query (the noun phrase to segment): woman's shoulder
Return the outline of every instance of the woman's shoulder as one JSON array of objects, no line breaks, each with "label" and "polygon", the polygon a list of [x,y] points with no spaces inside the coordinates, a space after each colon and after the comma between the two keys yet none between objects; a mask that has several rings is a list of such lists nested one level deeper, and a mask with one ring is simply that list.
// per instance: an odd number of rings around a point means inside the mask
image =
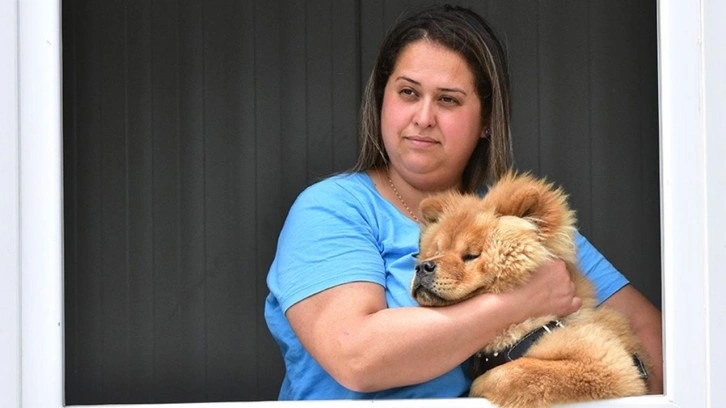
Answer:
[{"label": "woman's shoulder", "polygon": [[375,187],[371,179],[366,173],[360,172],[354,172],[352,173],[340,173],[326,178],[316,182],[303,190],[298,197],[298,201],[304,201],[325,202],[328,200],[345,200],[368,201],[375,197]]},{"label": "woman's shoulder", "polygon": [[369,175],[364,172],[345,172],[343,173],[339,173],[329,176],[314,183],[307,187],[305,190],[324,191],[332,191],[365,189],[369,189],[374,186]]}]

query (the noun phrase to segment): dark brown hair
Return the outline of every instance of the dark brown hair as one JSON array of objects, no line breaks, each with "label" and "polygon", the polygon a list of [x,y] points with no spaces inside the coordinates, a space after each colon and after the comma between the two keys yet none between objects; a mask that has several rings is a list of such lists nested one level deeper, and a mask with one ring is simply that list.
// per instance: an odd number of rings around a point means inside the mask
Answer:
[{"label": "dark brown hair", "polygon": [[483,18],[472,10],[458,6],[440,5],[427,8],[403,17],[390,30],[384,39],[364,92],[361,109],[361,123],[360,134],[362,146],[354,171],[361,171],[388,166],[388,157],[383,147],[380,118],[384,89],[402,50],[409,44],[424,39],[443,46],[460,54],[468,64],[475,79],[476,91],[482,106],[481,117],[487,136],[478,143],[465,168],[462,181],[462,190],[473,192],[496,180],[508,170],[512,163],[512,155],[510,129],[510,88],[508,66],[505,49],[493,30]]}]

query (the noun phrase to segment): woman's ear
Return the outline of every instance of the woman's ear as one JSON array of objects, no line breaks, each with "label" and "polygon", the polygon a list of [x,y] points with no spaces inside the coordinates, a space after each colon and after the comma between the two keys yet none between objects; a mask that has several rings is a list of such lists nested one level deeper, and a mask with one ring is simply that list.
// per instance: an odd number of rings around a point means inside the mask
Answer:
[{"label": "woman's ear", "polygon": [[479,137],[482,139],[487,139],[491,137],[491,129],[489,126],[485,126],[481,136]]}]

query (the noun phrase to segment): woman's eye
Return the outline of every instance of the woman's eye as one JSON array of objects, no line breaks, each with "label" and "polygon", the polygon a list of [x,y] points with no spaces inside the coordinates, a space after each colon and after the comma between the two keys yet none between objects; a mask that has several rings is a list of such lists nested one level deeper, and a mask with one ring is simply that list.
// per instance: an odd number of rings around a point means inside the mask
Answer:
[{"label": "woman's eye", "polygon": [[399,91],[400,95],[401,95],[405,97],[415,97],[416,95],[415,91],[409,88],[405,88]]},{"label": "woman's eye", "polygon": [[462,260],[465,262],[468,262],[476,259],[481,255],[479,254],[466,254],[462,256]]},{"label": "woman's eye", "polygon": [[459,103],[459,101],[455,98],[447,96],[442,96],[440,99],[442,103],[449,105],[458,105]]}]

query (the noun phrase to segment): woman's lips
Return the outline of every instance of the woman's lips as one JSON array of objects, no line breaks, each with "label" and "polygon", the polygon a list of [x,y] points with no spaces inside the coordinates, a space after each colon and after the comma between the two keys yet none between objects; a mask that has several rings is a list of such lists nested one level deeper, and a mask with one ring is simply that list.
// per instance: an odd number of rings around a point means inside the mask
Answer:
[{"label": "woman's lips", "polygon": [[419,136],[405,136],[404,139],[409,141],[409,142],[415,146],[424,147],[428,147],[434,145],[439,143],[435,140],[435,139],[427,137]]}]

